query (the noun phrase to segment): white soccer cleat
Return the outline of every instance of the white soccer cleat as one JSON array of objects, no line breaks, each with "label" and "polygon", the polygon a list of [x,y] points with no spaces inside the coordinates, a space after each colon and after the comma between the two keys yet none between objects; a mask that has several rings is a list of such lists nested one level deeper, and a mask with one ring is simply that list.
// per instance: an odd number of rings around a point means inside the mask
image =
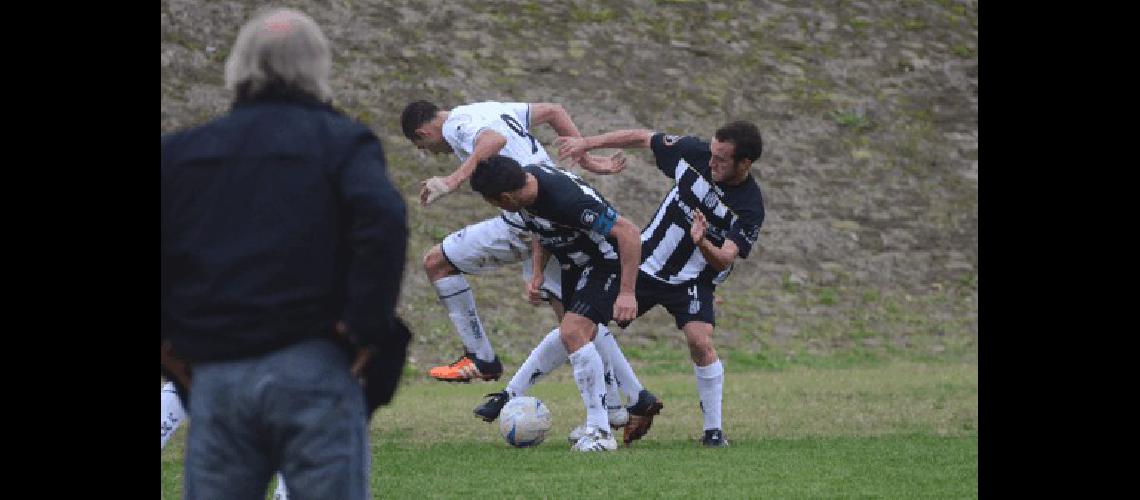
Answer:
[{"label": "white soccer cleat", "polygon": [[[617,409],[608,409],[608,420],[611,427],[616,429],[621,428],[628,424],[629,420],[629,414],[625,407],[618,407]],[[582,437],[588,433],[586,424],[580,424],[571,431],[568,436],[568,442],[573,445]]]},{"label": "white soccer cleat", "polygon": [[590,428],[586,434],[584,435],[571,447],[571,451],[589,452],[604,451],[615,451],[617,448],[617,442],[613,435],[610,431],[596,428]]},{"label": "white soccer cleat", "polygon": [[580,439],[588,433],[588,427],[584,424],[580,424],[571,431],[568,437],[568,442],[573,445],[577,443],[579,439]]}]

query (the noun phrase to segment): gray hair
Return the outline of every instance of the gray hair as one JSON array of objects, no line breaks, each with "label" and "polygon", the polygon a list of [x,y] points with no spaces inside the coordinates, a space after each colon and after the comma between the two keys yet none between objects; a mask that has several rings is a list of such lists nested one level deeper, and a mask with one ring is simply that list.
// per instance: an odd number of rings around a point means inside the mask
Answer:
[{"label": "gray hair", "polygon": [[240,92],[255,94],[276,83],[314,95],[321,101],[331,101],[332,93],[329,81],[331,70],[331,56],[330,45],[320,28],[310,17],[294,9],[279,8],[261,12],[242,27],[226,62],[225,71],[225,87],[236,95]]}]

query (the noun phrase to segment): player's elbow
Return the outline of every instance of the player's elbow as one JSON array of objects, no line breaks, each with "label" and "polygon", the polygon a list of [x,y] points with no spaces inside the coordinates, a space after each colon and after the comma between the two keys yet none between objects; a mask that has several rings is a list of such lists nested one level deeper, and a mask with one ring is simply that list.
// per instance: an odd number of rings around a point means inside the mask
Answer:
[{"label": "player's elbow", "polygon": [[568,113],[564,107],[560,104],[554,103],[539,103],[532,105],[531,110],[533,114],[531,120],[533,124],[549,123],[554,121],[560,117],[569,117]]},{"label": "player's elbow", "polygon": [[488,140],[490,148],[494,153],[492,154],[498,154],[507,143],[507,138],[497,133],[488,134]]},{"label": "player's elbow", "polygon": [[715,259],[707,262],[713,269],[718,272],[722,272],[728,268],[732,261],[728,260]]}]

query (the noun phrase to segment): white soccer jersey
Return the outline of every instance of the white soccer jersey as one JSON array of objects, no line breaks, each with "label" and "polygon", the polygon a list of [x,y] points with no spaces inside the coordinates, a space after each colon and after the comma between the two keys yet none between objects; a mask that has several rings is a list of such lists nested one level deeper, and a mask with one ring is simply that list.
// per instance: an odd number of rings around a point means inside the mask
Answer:
[{"label": "white soccer jersey", "polygon": [[529,132],[530,124],[530,106],[526,103],[481,102],[457,107],[451,110],[448,118],[443,125],[443,136],[459,158],[462,163],[473,153],[476,138],[483,130],[490,129],[506,138],[507,142],[499,154],[512,158],[524,166],[529,164],[545,162],[554,164],[543,147]]}]

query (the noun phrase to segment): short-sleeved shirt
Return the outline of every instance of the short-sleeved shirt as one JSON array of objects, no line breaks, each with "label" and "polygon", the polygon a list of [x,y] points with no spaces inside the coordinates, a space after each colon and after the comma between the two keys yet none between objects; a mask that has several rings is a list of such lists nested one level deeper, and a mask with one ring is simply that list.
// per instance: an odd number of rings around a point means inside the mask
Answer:
[{"label": "short-sleeved shirt", "polygon": [[443,136],[461,161],[466,161],[473,151],[476,138],[485,130],[491,130],[503,136],[508,142],[498,154],[512,158],[522,165],[544,162],[553,163],[543,146],[529,133],[530,125],[530,105],[526,103],[481,102],[457,107],[451,110],[443,125]]},{"label": "short-sleeved shirt", "polygon": [[583,180],[575,175],[547,164],[533,164],[522,167],[524,171],[534,175],[538,183],[538,196],[535,204],[520,210],[519,213],[527,228],[537,236],[541,245],[552,253],[564,267],[620,267],[616,239],[608,234],[618,218],[618,213],[609,202]]},{"label": "short-sleeved shirt", "polygon": [[[545,149],[529,132],[530,126],[530,105],[526,103],[505,103],[489,101],[459,106],[452,109],[442,127],[443,138],[451,147],[461,162],[466,161],[474,151],[476,139],[482,131],[491,130],[503,136],[506,140],[506,144],[498,154],[512,158],[521,165],[544,162],[554,164]],[[514,214],[503,210],[502,218],[517,229],[521,229],[521,220]]]},{"label": "short-sleeved shirt", "polygon": [[751,174],[736,186],[713,182],[709,161],[711,157],[710,145],[696,137],[668,135],[657,133],[652,136],[651,145],[657,168],[675,181],[675,186],[664,198],[650,221],[641,233],[642,247],[642,271],[661,281],[676,285],[697,281],[714,285],[722,283],[731,271],[732,266],[719,272],[710,266],[689,235],[693,209],[700,209],[707,219],[709,227],[706,236],[715,245],[720,246],[729,238],[739,247],[739,258],[747,258],[758,237],[765,214],[761,189]]}]

